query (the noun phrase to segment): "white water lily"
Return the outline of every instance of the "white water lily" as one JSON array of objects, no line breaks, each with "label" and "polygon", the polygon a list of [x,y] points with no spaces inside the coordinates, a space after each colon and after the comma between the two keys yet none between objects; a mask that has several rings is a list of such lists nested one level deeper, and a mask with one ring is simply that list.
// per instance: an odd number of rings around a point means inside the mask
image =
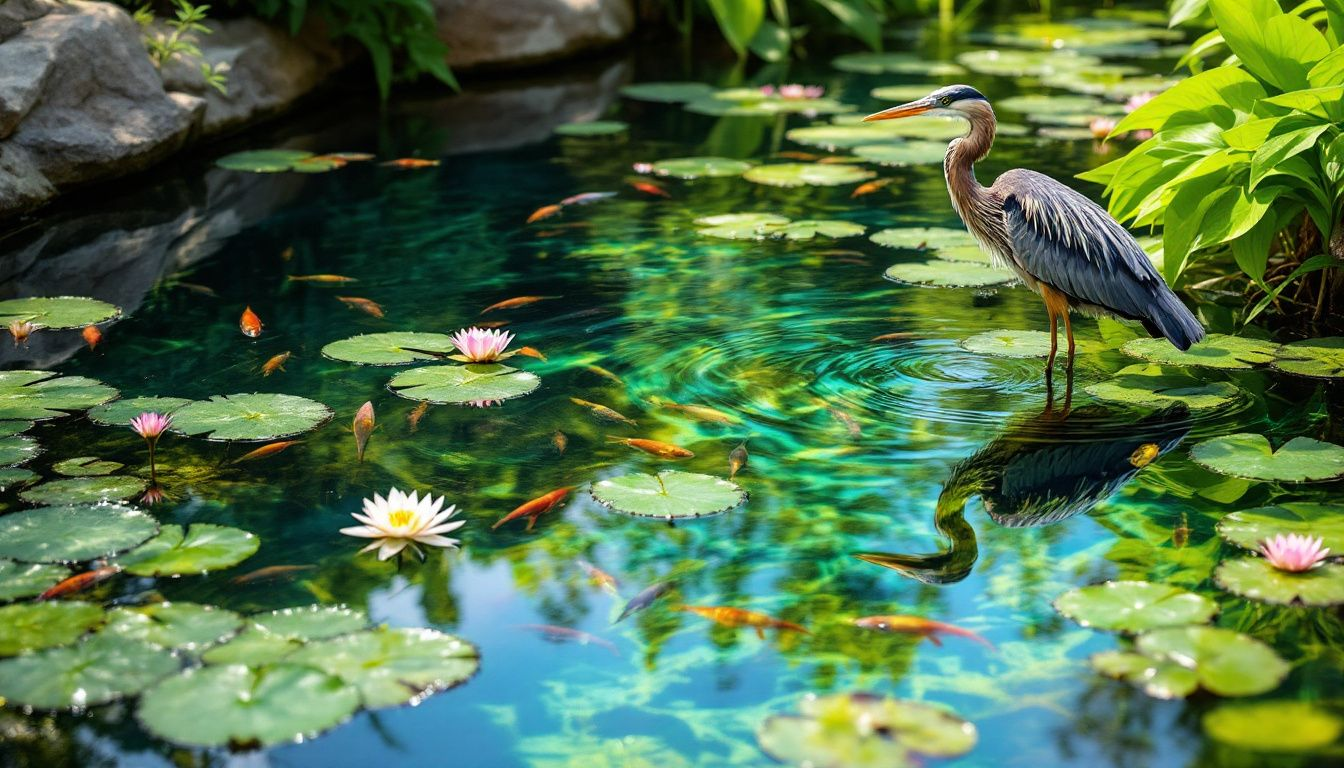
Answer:
[{"label": "white water lily", "polygon": [[360,553],[377,550],[379,560],[387,560],[409,546],[420,555],[417,544],[435,547],[456,547],[459,541],[442,535],[451,532],[464,525],[465,521],[446,522],[458,512],[455,504],[443,510],[444,497],[433,499],[432,495],[427,493],[419,499],[416,492],[405,494],[393,487],[385,498],[376,494],[370,499],[363,499],[363,514],[353,513],[353,517],[365,525],[340,529],[342,533],[350,536],[375,539]]}]

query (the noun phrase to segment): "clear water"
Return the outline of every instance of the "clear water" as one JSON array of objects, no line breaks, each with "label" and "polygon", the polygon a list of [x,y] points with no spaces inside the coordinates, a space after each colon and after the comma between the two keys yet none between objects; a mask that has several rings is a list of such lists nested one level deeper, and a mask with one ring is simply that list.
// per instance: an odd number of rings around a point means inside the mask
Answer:
[{"label": "clear water", "polygon": [[[1048,410],[1041,363],[965,353],[956,342],[979,330],[1045,328],[1040,300],[1022,287],[986,292],[901,286],[881,279],[887,265],[914,257],[858,239],[798,243],[717,241],[695,235],[693,217],[740,210],[850,220],[869,226],[956,225],[937,165],[882,170],[897,182],[855,201],[849,187],[777,189],[734,179],[666,183],[673,199],[655,199],[626,187],[632,163],[700,153],[760,158],[791,146],[781,129],[807,120],[716,119],[613,96],[621,81],[688,77],[649,49],[631,61],[599,62],[549,81],[485,83],[483,93],[457,98],[401,96],[381,117],[352,100],[314,106],[312,117],[252,133],[217,151],[279,145],[443,158],[441,167],[410,172],[359,164],[326,176],[240,176],[192,159],[124,187],[84,196],[6,243],[15,272],[6,294],[83,293],[115,301],[129,310],[93,354],[54,336],[7,354],[8,363],[100,378],[128,396],[280,391],[326,402],[339,416],[300,445],[265,461],[226,466],[242,449],[169,436],[160,447],[168,502],[153,508],[163,522],[214,522],[252,530],[264,540],[258,555],[232,571],[175,580],[117,579],[92,596],[147,599],[146,592],[248,612],[316,602],[349,604],[392,626],[429,626],[466,637],[481,649],[481,672],[466,685],[411,707],[368,714],[306,743],[275,748],[259,758],[181,750],[143,734],[125,704],[74,715],[0,714],[0,764],[134,764],[696,766],[768,764],[752,734],[765,715],[792,710],[803,693],[863,690],[946,703],[977,724],[981,740],[958,766],[1084,766],[1269,765],[1275,760],[1220,747],[1202,734],[1200,718],[1216,700],[1160,701],[1091,673],[1085,659],[1118,641],[1060,618],[1050,602],[1069,587],[1120,577],[1179,583],[1221,600],[1221,624],[1261,637],[1298,666],[1271,699],[1339,697],[1341,628],[1337,612],[1250,606],[1217,590],[1208,576],[1224,550],[1212,526],[1226,511],[1268,503],[1284,489],[1226,480],[1197,468],[1184,453],[1193,439],[1236,430],[1291,437],[1317,422],[1330,400],[1316,385],[1257,372],[1199,374],[1241,386],[1243,398],[1213,412],[1155,414],[1098,405],[1080,390],[1132,361],[1115,351],[1080,358],[1071,417]],[[486,305],[521,294],[558,297],[494,315],[550,360],[519,359],[544,380],[538,393],[493,409],[432,407],[413,435],[405,422],[415,404],[385,390],[393,369],[356,367],[322,358],[322,345],[358,333],[394,330],[449,331],[473,323]],[[678,469],[724,475],[730,449],[748,440],[747,506],[724,516],[673,525],[613,515],[579,492],[530,532],[490,523],[541,492],[668,464],[605,440],[608,435],[652,437],[694,450]],[[339,533],[363,498],[393,486],[441,493],[467,511],[462,551],[381,564]],[[1094,143],[1001,137],[980,178],[1023,164],[1064,180],[1103,159]],[[98,428],[77,416],[38,427],[48,461],[90,453],[141,467],[144,448],[130,432]],[[847,624],[853,616],[912,613],[974,629],[999,647],[864,632]],[[811,636],[730,630],[667,608],[680,602],[750,608],[808,626]],[[901,79],[836,73],[821,59],[790,71],[788,81],[818,82],[862,108],[877,107],[867,91]],[[632,122],[629,139],[548,139],[553,122],[603,114]],[[671,577],[680,593],[620,624],[611,624],[625,597]],[[532,210],[581,191],[620,190],[620,196],[524,227]],[[742,418],[740,427],[698,423],[651,405],[653,397],[714,407]],[[380,426],[361,465],[345,426],[363,401],[373,400]],[[612,642],[617,650],[556,641],[518,625],[570,626]],[[270,565],[314,565],[291,579],[236,586],[235,575]],[[570,397],[603,403],[640,420],[638,429],[596,421]],[[620,578],[619,601],[587,582],[580,557]],[[856,558],[854,554],[938,555],[903,561],[920,580]],[[338,273],[360,280],[343,288],[286,281],[286,274]],[[971,76],[993,98],[1038,89],[1006,79]],[[253,306],[267,327],[255,342],[236,330],[243,305]],[[1165,453],[1140,472],[1126,461],[1140,443],[1159,442]],[[366,296],[386,308],[381,320],[347,308],[334,295]],[[261,363],[291,350],[287,371],[263,379]],[[1295,499],[1337,495],[1338,485],[1294,491]],[[706,63],[689,75],[721,80],[727,69]],[[1080,338],[1101,339],[1093,321],[1078,322]],[[1209,305],[1204,318],[1217,329],[1226,314]],[[550,441],[557,429],[570,437],[562,456]],[[1298,757],[1282,765],[1327,764],[1326,757]]]}]

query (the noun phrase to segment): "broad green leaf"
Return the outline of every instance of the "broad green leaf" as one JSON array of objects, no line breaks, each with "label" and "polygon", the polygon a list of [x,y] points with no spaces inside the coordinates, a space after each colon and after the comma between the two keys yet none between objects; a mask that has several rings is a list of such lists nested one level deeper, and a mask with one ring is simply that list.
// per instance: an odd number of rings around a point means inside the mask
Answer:
[{"label": "broad green leaf", "polygon": [[479,654],[475,647],[459,638],[429,629],[392,629],[381,627],[376,629],[309,643],[288,658],[287,662],[313,667],[339,678],[358,690],[364,707],[373,709],[420,702],[430,694],[449,689],[468,681],[479,669]]},{"label": "broad green leaf", "polygon": [[55,330],[80,328],[118,318],[121,313],[120,308],[108,303],[85,297],[52,297],[48,298],[25,298],[0,301],[0,326],[7,326],[11,323],[21,321],[31,322],[44,329]]},{"label": "broad green leaf", "polygon": [[1017,280],[1013,273],[977,263],[942,260],[929,261],[931,262],[898,264],[888,268],[884,274],[885,279],[907,284],[936,287],[982,287],[1005,284]]},{"label": "broad green leaf", "polygon": [[893,53],[863,52],[842,55],[832,60],[831,65],[839,70],[867,74],[918,74],[930,77],[950,77],[965,74],[965,69],[955,64],[941,61],[931,61],[909,53]]},{"label": "broad green leaf", "polygon": [[87,415],[90,421],[105,426],[129,427],[131,419],[146,412],[154,412],[169,415],[193,401],[184,398],[164,397],[138,397],[140,398],[119,399],[91,408]]},{"label": "broad green leaf", "polygon": [[1184,698],[1199,689],[1199,681],[1196,672],[1171,661],[1155,659],[1142,654],[1113,651],[1108,651],[1095,654],[1088,660],[1092,668],[1100,674],[1127,682],[1142,689],[1147,695],[1161,699]]},{"label": "broad green leaf", "polygon": [[752,40],[749,47],[751,51],[763,60],[769,62],[775,62],[782,61],[788,54],[792,46],[792,39],[788,30],[772,21],[764,19]]},{"label": "broad green leaf", "polygon": [[60,376],[52,372],[27,370],[0,371],[0,420],[16,420],[39,421],[65,416],[70,412],[82,411],[109,401],[118,395],[116,390],[97,381],[77,376]]},{"label": "broad green leaf", "polygon": [[1113,135],[1141,129],[1161,130],[1171,124],[1205,121],[1201,113],[1210,105],[1223,105],[1236,111],[1249,113],[1256,101],[1266,96],[1265,90],[1252,75],[1236,67],[1217,67],[1182,81],[1132,112],[1119,122],[1113,131]]},{"label": "broad green leaf", "polygon": [[1344,729],[1344,721],[1331,711],[1312,702],[1287,700],[1273,700],[1236,704],[1223,704],[1204,714],[1202,720],[1203,730],[1210,738],[1239,750],[1264,753],[1283,753],[1314,752],[1328,747],[1335,743]]},{"label": "broad green leaf", "polygon": [[1270,138],[1256,150],[1252,159],[1250,176],[1247,189],[1254,190],[1265,177],[1276,167],[1287,159],[1316,146],[1320,136],[1332,127],[1329,123],[1321,123]]},{"label": "broad green leaf", "polygon": [[0,607],[0,656],[11,656],[28,651],[69,644],[103,621],[103,611],[101,607],[88,603],[69,601],[56,601],[13,605]]},{"label": "broad green leaf", "polygon": [[55,648],[0,661],[0,697],[13,704],[47,710],[72,708],[83,709],[137,694],[180,668],[180,662],[164,649],[131,639],[101,634],[69,647]]},{"label": "broad green leaf", "polygon": [[868,238],[876,244],[894,248],[913,250],[936,249],[970,246],[978,246],[977,242],[967,230],[941,227],[904,227],[881,230]]},{"label": "broad green leaf", "polygon": [[1198,463],[1215,472],[1222,474],[1254,480],[1290,482],[1307,482],[1331,480],[1344,475],[1344,447],[1304,437],[1293,438],[1274,451],[1265,435],[1242,433],[1209,439],[1197,444],[1191,450],[1191,457]]},{"label": "broad green leaf", "polygon": [[1311,24],[1296,16],[1283,13],[1276,0],[1209,0],[1209,7],[1216,24],[1230,48],[1248,71],[1282,91],[1302,89],[1308,86],[1307,73],[1313,65],[1329,53],[1330,47],[1322,36]]},{"label": "broad green leaf", "polygon": [[1274,689],[1291,669],[1269,646],[1251,637],[1228,629],[1198,626],[1155,630],[1139,637],[1136,645],[1139,652],[1154,659],[1175,663],[1194,671],[1202,688],[1221,696],[1252,696]]},{"label": "broad green leaf", "polygon": [[982,49],[965,52],[956,57],[958,63],[973,71],[981,74],[1011,77],[1045,77],[1066,72],[1072,72],[1101,64],[1097,57],[1078,54],[1070,51],[1029,51]]},{"label": "broad green leaf", "polygon": [[824,8],[870,48],[876,50],[881,49],[882,19],[874,10],[873,6],[864,0],[816,0],[817,4]]},{"label": "broad green leaf", "polygon": [[651,517],[668,520],[699,517],[723,513],[738,507],[747,500],[747,494],[736,484],[727,480],[707,475],[668,470],[664,470],[655,475],[637,473],[597,481],[592,484],[591,493],[595,500],[612,510],[637,517]]},{"label": "broad green leaf", "polygon": [[[964,349],[973,353],[1012,358],[1045,358],[1050,354],[1051,340],[1050,334],[1040,331],[996,330],[979,333],[959,341],[959,345]],[[1077,340],[1076,352],[1083,354],[1099,351],[1105,347],[1089,340]]]},{"label": "broad green leaf", "polygon": [[898,143],[863,145],[854,148],[854,154],[864,160],[890,166],[904,166],[922,164],[942,164],[947,147],[940,143],[928,141],[903,141]]},{"label": "broad green leaf", "polygon": [[719,157],[684,157],[660,160],[652,164],[652,172],[660,176],[688,179],[740,176],[751,167],[751,163],[739,160]]},{"label": "broad green leaf", "polygon": [[51,587],[59,583],[71,575],[68,569],[58,565],[21,563],[8,560],[0,560],[0,602],[6,602],[39,595]]},{"label": "broad green leaf", "polygon": [[620,93],[624,96],[638,100],[666,103],[688,102],[711,95],[714,90],[712,86],[698,82],[648,82],[622,86]]},{"label": "broad green leaf", "polygon": [[206,605],[164,602],[135,607],[118,607],[108,612],[106,625],[99,631],[104,635],[112,635],[144,642],[165,648],[195,652],[230,637],[242,627],[244,620],[234,612]]},{"label": "broad green leaf", "polygon": [[321,351],[324,356],[336,360],[374,366],[392,366],[439,359],[446,355],[456,353],[456,348],[448,334],[405,332],[388,332],[359,335],[327,344]]},{"label": "broad green leaf", "polygon": [[758,184],[780,187],[821,186],[832,186],[856,183],[870,179],[877,175],[873,172],[853,165],[808,163],[786,163],[757,166],[743,172],[743,178]]},{"label": "broad green leaf", "polygon": [[764,230],[788,224],[789,218],[774,214],[764,213],[728,213],[697,218],[694,223],[699,225],[698,234],[729,239],[760,239],[764,237]]},{"label": "broad green leaf", "polygon": [[368,617],[363,612],[339,606],[310,605],[310,606],[282,609],[252,616],[245,629],[228,642],[210,649],[201,657],[207,664],[266,664],[278,662],[294,653],[310,641],[327,639],[367,629]]},{"label": "broad green leaf", "polygon": [[291,395],[264,393],[217,395],[207,400],[191,402],[174,412],[171,430],[182,434],[201,437],[214,441],[269,441],[297,435],[311,430],[327,422],[333,415],[331,410],[321,403],[305,398]]},{"label": "broad green leaf", "polygon": [[1243,557],[1222,562],[1215,572],[1215,580],[1223,589],[1248,599],[1279,604],[1298,604],[1310,606],[1332,606],[1344,603],[1344,564],[1326,563],[1304,572],[1287,572],[1279,570],[1260,557]]},{"label": "broad green leaf", "polygon": [[809,766],[844,766],[848,768],[899,768],[923,764],[926,758],[948,758],[963,755],[975,747],[979,737],[974,725],[947,709],[921,702],[891,698],[865,693],[840,693],[824,696],[809,695],[800,702],[798,715],[774,715],[766,719],[757,730],[758,744],[767,755],[788,765]]},{"label": "broad green leaf", "polygon": [[22,468],[4,467],[0,469],[0,491],[4,491],[11,488],[24,486],[40,478],[35,472]]},{"label": "broad green leaf", "polygon": [[765,12],[765,0],[706,0],[725,39],[740,58],[745,56],[749,45],[756,34],[764,18]]},{"label": "broad green leaf", "polygon": [[274,173],[295,170],[297,164],[314,157],[313,153],[299,150],[277,149],[243,151],[230,154],[216,160],[216,166],[229,170],[259,173]]},{"label": "broad green leaf", "polygon": [[1179,350],[1164,338],[1138,339],[1126,343],[1121,349],[1125,354],[1159,364],[1193,366],[1223,369],[1247,369],[1270,362],[1279,346],[1272,342],[1220,334],[1211,334],[1185,351]]},{"label": "broad green leaf", "polygon": [[1229,514],[1219,521],[1216,529],[1225,540],[1249,550],[1256,551],[1264,541],[1278,535],[1298,534],[1323,538],[1323,546],[1336,553],[1344,553],[1344,506],[1306,502],[1284,502],[1277,505],[1238,511]]},{"label": "broad green leaf", "polygon": [[1296,110],[1337,124],[1344,119],[1344,85],[1331,86],[1294,91],[1263,99],[1261,103],[1291,110]]},{"label": "broad green leaf", "polygon": [[13,436],[0,438],[0,465],[10,466],[25,463],[41,454],[42,450],[35,438],[24,435]]},{"label": "broad green leaf", "polygon": [[52,470],[59,474],[70,477],[89,477],[109,475],[123,468],[123,464],[90,456],[85,456],[67,459],[52,464]]},{"label": "broad green leaf", "polygon": [[595,120],[586,122],[565,123],[555,127],[553,132],[559,136],[578,137],[608,136],[628,132],[629,126],[626,122],[610,120]]},{"label": "broad green leaf", "polygon": [[1135,633],[1161,627],[1207,623],[1217,612],[1217,605],[1204,597],[1173,586],[1137,581],[1110,581],[1103,584],[1073,589],[1060,596],[1054,603],[1056,610],[1083,626],[1099,629]]},{"label": "broad green leaf", "polygon": [[1307,78],[1311,87],[1316,88],[1328,87],[1344,82],[1344,46],[1336,43],[1337,47],[1313,66],[1308,73]]},{"label": "broad green leaf", "polygon": [[27,562],[59,563],[66,562],[81,562],[114,555],[137,546],[157,533],[160,528],[153,518],[133,508],[111,504],[48,507],[14,513],[0,517],[0,557]]},{"label": "broad green leaf", "polygon": [[1169,26],[1173,28],[1188,21],[1194,20],[1204,15],[1207,9],[1209,0],[1173,0],[1170,7],[1169,16]]},{"label": "broad green leaf", "polygon": [[1087,393],[1101,400],[1151,408],[1163,408],[1180,402],[1193,410],[1212,408],[1231,402],[1240,396],[1240,390],[1228,382],[1208,382],[1195,378],[1180,370],[1156,365],[1135,364],[1122,369],[1108,380],[1089,385],[1084,389]]},{"label": "broad green leaf", "polygon": [[922,98],[940,87],[936,82],[926,84],[916,84],[885,86],[875,88],[869,93],[873,99],[903,103],[916,100]]},{"label": "broad green leaf", "polygon": [[1283,345],[1277,350],[1275,358],[1272,364],[1274,368],[1292,374],[1309,377],[1335,379],[1344,377],[1344,337],[1329,337],[1325,338],[1302,340]]},{"label": "broad green leaf", "polygon": [[1056,95],[1026,94],[995,101],[994,108],[1024,113],[1028,115],[1053,114],[1072,114],[1091,113],[1099,115],[1103,109],[1103,103],[1095,97],[1087,95]]},{"label": "broad green leaf", "polygon": [[27,488],[19,493],[20,498],[32,504],[48,506],[86,504],[94,504],[100,502],[126,500],[143,492],[147,484],[142,478],[125,476],[92,476],[52,480]]},{"label": "broad green leaf", "polygon": [[117,563],[130,573],[142,576],[172,576],[198,574],[233,566],[254,554],[260,546],[260,540],[253,534],[236,528],[197,522],[185,530],[179,525],[164,525],[159,534],[139,547],[117,558]]},{"label": "broad green leaf", "polygon": [[490,404],[527,395],[540,386],[540,379],[533,374],[499,364],[474,364],[470,365],[437,366],[415,368],[396,374],[388,384],[389,390],[401,397],[438,404]]}]

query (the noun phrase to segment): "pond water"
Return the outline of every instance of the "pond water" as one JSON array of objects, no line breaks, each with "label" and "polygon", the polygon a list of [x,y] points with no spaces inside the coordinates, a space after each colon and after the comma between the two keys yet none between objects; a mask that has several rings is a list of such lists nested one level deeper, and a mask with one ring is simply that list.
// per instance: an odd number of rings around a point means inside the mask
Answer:
[{"label": "pond water", "polygon": [[[1226,702],[1209,693],[1167,702],[1091,671],[1088,656],[1126,643],[1061,616],[1051,602],[1070,589],[1114,578],[1187,587],[1219,604],[1217,624],[1259,637],[1294,667],[1264,701],[1338,699],[1342,684],[1338,612],[1255,604],[1217,588],[1211,571],[1238,551],[1214,531],[1225,514],[1282,500],[1326,501],[1340,485],[1292,486],[1232,479],[1204,469],[1187,455],[1193,442],[1246,431],[1286,440],[1318,424],[1337,403],[1320,384],[1266,370],[1187,369],[1197,383],[1224,382],[1233,394],[1212,408],[1162,410],[1100,401],[1085,391],[1138,361],[1115,349],[1134,332],[1084,319],[1071,404],[1060,375],[1048,402],[1042,360],[969,352],[959,342],[982,331],[1046,329],[1041,300],[1022,287],[932,288],[884,280],[887,267],[931,258],[868,241],[884,227],[958,227],[938,164],[859,166],[892,183],[855,198],[856,184],[779,188],[735,177],[682,180],[635,174],[631,166],[673,157],[714,155],[777,163],[776,152],[829,153],[785,139],[784,132],[827,116],[714,117],[614,95],[621,82],[690,79],[734,86],[725,67],[700,63],[688,74],[650,50],[562,85],[494,83],[463,99],[403,97],[383,116],[339,100],[310,120],[251,133],[216,153],[277,145],[441,159],[438,167],[404,170],[359,162],[327,174],[247,175],[188,160],[130,188],[101,225],[66,214],[9,240],[10,254],[36,253],[56,264],[76,251],[98,279],[79,291],[52,280],[81,280],[71,269],[11,284],[29,294],[87,293],[127,309],[93,352],[52,333],[8,354],[9,364],[98,379],[128,397],[280,392],[330,406],[336,418],[278,455],[231,464],[250,448],[168,434],[157,450],[164,501],[146,508],[162,523],[227,525],[255,533],[260,549],[234,568],[170,579],[120,575],[76,597],[96,603],[198,602],[246,614],[308,604],[344,604],[393,627],[429,627],[464,638],[480,649],[480,671],[466,683],[413,706],[365,712],[321,735],[251,756],[176,746],[137,725],[134,698],[76,713],[0,711],[0,764],[177,764],[571,766],[766,765],[754,733],[767,716],[794,711],[803,695],[864,691],[943,704],[975,724],[979,744],[949,764],[975,766],[1327,765],[1330,755],[1256,756],[1207,736],[1202,720]],[[541,377],[536,392],[492,407],[432,406],[411,430],[414,402],[387,389],[398,368],[358,366],[324,357],[323,346],[360,333],[449,331],[494,319],[547,358],[515,357],[507,363]],[[751,458],[735,479],[751,498],[731,513],[672,523],[617,514],[590,498],[589,482],[667,468],[727,477],[730,451],[744,441]],[[462,549],[381,562],[340,532],[364,499],[393,487],[441,494],[463,511]],[[889,105],[868,95],[875,86],[965,81],[996,99],[1051,90],[1028,78],[841,72],[820,55],[786,73],[865,113]],[[46,477],[59,459],[97,455],[146,474],[144,443],[127,429],[97,426],[76,414],[31,429],[45,452],[28,466]],[[980,179],[1023,165],[1099,194],[1071,178],[1127,147],[1037,135],[1001,135]],[[698,235],[694,219],[733,211],[856,222],[866,233],[845,238],[734,240]],[[907,613],[968,628],[992,643],[862,630],[854,617]],[[758,610],[811,631],[733,629],[672,608],[684,604]],[[576,490],[534,526],[492,524],[521,503],[564,485]],[[555,116],[625,120],[630,130],[614,136],[547,137]],[[361,464],[348,425],[363,402],[372,401],[378,423]],[[695,452],[674,463],[610,441],[610,437],[657,439]],[[613,624],[627,598],[660,581],[676,586],[646,610]],[[581,192],[618,194],[526,225],[533,211]],[[728,415],[732,423],[698,420],[659,402],[702,405]],[[639,423],[604,422],[572,398],[606,405]],[[1210,329],[1230,332],[1229,312],[1209,303],[1200,312]],[[1171,56],[1106,60],[1166,74]],[[618,579],[619,597],[591,582],[581,560]],[[245,305],[265,324],[255,340],[237,330]],[[215,188],[238,184],[226,215],[211,207]],[[519,295],[547,299],[482,315],[483,308]],[[335,284],[287,279],[287,275],[345,275],[359,282]],[[381,319],[336,298],[363,297],[382,305]],[[267,359],[289,352],[284,370],[263,376]],[[225,216],[232,224],[193,230],[192,222]],[[1024,125],[1024,115],[1000,108],[1001,122]],[[657,183],[667,197],[638,190],[629,182]],[[967,45],[923,53],[948,60]],[[591,634],[589,643],[542,624]],[[6,491],[10,512],[28,506]],[[746,85],[781,82],[767,73]]]}]

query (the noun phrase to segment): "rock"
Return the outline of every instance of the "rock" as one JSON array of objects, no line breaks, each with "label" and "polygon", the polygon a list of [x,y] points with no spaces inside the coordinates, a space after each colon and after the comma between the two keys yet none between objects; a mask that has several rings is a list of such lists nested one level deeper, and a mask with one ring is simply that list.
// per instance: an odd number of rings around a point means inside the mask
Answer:
[{"label": "rock", "polygon": [[511,3],[492,0],[432,0],[435,7],[440,38],[450,46],[448,64],[457,69],[485,66],[518,66],[553,60],[616,43],[626,38],[634,28],[635,18],[632,0],[517,0]]}]

